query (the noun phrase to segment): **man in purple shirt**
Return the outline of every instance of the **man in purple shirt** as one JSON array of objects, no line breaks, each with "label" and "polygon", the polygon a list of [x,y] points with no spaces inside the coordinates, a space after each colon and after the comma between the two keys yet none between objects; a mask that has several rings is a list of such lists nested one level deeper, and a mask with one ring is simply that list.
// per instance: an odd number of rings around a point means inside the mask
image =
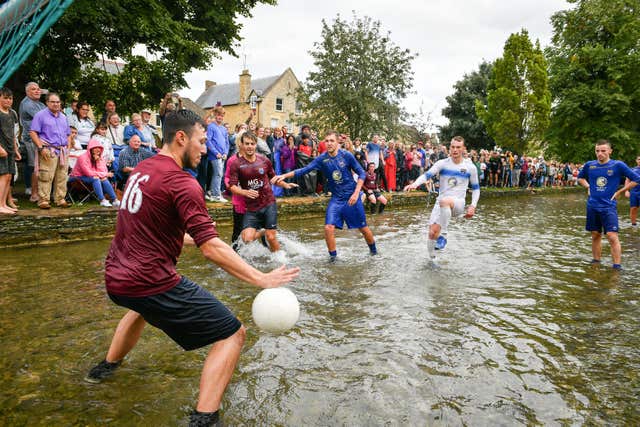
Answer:
[{"label": "man in purple shirt", "polygon": [[55,182],[54,201],[57,206],[65,208],[69,206],[65,199],[67,189],[68,169],[68,159],[67,138],[70,133],[70,129],[65,116],[61,111],[61,104],[59,95],[52,92],[46,96],[46,109],[40,111],[35,115],[31,124],[30,135],[38,150],[38,191],[39,199],[38,206],[42,209],[47,209],[51,207],[49,202],[52,186]]}]

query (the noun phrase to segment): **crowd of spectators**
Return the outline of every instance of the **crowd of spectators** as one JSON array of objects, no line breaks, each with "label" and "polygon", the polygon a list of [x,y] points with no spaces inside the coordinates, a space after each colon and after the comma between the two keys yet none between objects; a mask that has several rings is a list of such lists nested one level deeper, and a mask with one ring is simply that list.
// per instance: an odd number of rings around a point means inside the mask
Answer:
[{"label": "crowd of spectators", "polygon": [[531,188],[550,187],[573,186],[577,185],[578,174],[582,164],[564,163],[553,160],[547,161],[541,156],[518,155],[510,151],[504,151],[497,148],[491,151],[485,150],[471,150],[468,154],[477,168],[481,186],[488,187],[512,187]]},{"label": "crowd of spectators", "polygon": [[[21,174],[29,201],[36,204],[41,209],[49,209],[53,206],[64,208],[69,206],[69,191],[85,191],[94,195],[103,207],[118,206],[116,189],[122,189],[131,170],[141,161],[156,154],[161,140],[158,128],[150,122],[151,110],[131,114],[130,123],[122,123],[115,100],[106,100],[100,121],[96,120],[95,110],[85,101],[72,100],[64,109],[61,97],[57,93],[51,92],[44,93],[36,82],[29,82],[25,87],[25,97],[14,111],[13,94],[8,88],[1,88],[0,97],[7,112],[6,116],[2,115],[3,139],[12,143],[3,143],[9,150],[0,151],[0,174],[4,183],[5,175],[10,177],[8,194],[17,177]],[[160,104],[160,118],[174,109],[182,107],[180,98],[174,101],[173,94],[167,94]],[[6,207],[0,203],[0,214],[14,214],[19,210],[11,193],[4,199],[10,201]],[[0,197],[6,186],[0,183]],[[23,166],[17,170],[17,162]]]},{"label": "crowd of spectators", "polygon": [[[26,96],[19,105],[18,112],[11,110],[12,100],[4,102],[13,113],[4,116],[7,130],[12,123],[16,147],[5,144],[12,162],[21,161],[26,195],[42,209],[49,209],[53,203],[59,207],[68,207],[69,182],[80,181],[87,191],[92,191],[102,206],[117,205],[117,192],[122,190],[130,173],[139,162],[156,154],[161,146],[160,129],[151,123],[151,111],[146,109],[130,115],[129,122],[125,124],[114,100],[106,100],[99,122],[95,118],[93,108],[87,102],[74,100],[64,109],[57,93],[48,92],[42,101],[42,92],[37,83],[31,82],[25,86]],[[223,184],[227,159],[237,152],[236,143],[244,132],[250,131],[257,136],[257,152],[267,157],[273,163],[275,174],[282,174],[307,165],[316,157],[326,151],[326,145],[309,125],[302,125],[298,133],[290,132],[287,126],[269,128],[256,121],[252,112],[244,122],[231,126],[226,120],[223,106],[216,106],[205,118],[207,125],[207,150],[197,170],[190,171],[202,187],[207,201],[224,203],[231,197]],[[448,156],[446,145],[431,140],[408,143],[374,134],[368,142],[342,133],[339,141],[342,148],[352,153],[368,175],[367,191],[373,200],[380,200],[379,191],[400,191],[416,179],[437,161]],[[580,165],[547,161],[543,157],[520,155],[497,148],[493,150],[471,150],[465,154],[477,167],[481,185],[487,187],[536,187],[576,185]],[[327,193],[326,178],[319,172],[312,172],[299,179],[297,189],[274,188],[275,197],[304,196],[319,196]],[[167,93],[160,103],[159,116],[161,120],[173,110],[182,108],[182,100],[177,93]],[[0,204],[0,213],[15,213],[17,209],[13,196],[8,193]],[[1,171],[15,177],[15,167]],[[10,98],[10,91],[6,90],[0,97]],[[5,194],[0,187],[0,199]]]}]

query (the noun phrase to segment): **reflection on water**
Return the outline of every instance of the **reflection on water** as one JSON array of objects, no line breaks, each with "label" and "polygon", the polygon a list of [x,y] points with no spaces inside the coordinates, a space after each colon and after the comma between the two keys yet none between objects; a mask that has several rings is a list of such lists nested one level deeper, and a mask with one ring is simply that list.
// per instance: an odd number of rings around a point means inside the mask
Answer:
[{"label": "reflection on water", "polygon": [[[225,419],[229,425],[507,425],[640,424],[640,307],[639,232],[623,225],[621,233],[624,272],[614,273],[608,266],[610,258],[606,244],[603,267],[591,267],[589,237],[583,230],[583,196],[573,195],[484,201],[476,219],[452,224],[447,248],[440,256],[440,269],[430,269],[426,262],[426,223],[429,213],[423,209],[408,209],[374,217],[371,222],[381,254],[372,258],[359,232],[338,232],[339,262],[329,265],[322,233],[323,218],[281,221],[284,253],[275,258],[256,242],[241,249],[244,257],[263,268],[272,268],[282,261],[302,267],[301,277],[291,286],[301,303],[301,319],[293,330],[281,336],[260,333],[251,321],[251,303],[258,290],[241,284],[203,260],[196,248],[186,248],[179,265],[180,272],[215,292],[249,328],[247,344],[223,404]],[[103,385],[88,385],[81,380],[89,367],[104,355],[115,325],[124,311],[110,303],[103,290],[103,261],[109,241],[4,251],[4,273],[0,279],[1,337],[0,418],[5,425],[183,425],[196,398],[200,369],[206,350],[186,353],[150,327],[115,377]],[[621,225],[627,221],[626,208],[622,209]]]}]

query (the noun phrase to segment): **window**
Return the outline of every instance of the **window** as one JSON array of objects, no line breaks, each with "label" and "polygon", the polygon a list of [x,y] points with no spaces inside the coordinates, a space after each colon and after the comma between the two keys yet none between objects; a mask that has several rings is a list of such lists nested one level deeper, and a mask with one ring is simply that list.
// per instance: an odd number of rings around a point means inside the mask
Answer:
[{"label": "window", "polygon": [[276,98],[275,103],[275,110],[278,111],[284,111],[283,106],[283,99],[281,98]]},{"label": "window", "polygon": [[271,118],[270,126],[272,129],[278,127],[278,119],[276,118]]},{"label": "window", "polygon": [[250,96],[250,108],[252,109],[256,109],[257,107],[257,94],[256,96],[255,94]]},{"label": "window", "polygon": [[302,103],[298,101],[296,101],[295,104],[295,114],[298,115],[302,114]]}]

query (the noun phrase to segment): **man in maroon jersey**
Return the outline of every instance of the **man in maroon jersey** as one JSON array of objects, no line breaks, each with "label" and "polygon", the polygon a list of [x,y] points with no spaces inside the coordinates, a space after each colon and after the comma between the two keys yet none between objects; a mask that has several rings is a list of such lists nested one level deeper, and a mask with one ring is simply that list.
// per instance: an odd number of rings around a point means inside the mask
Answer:
[{"label": "man in maroon jersey", "polygon": [[197,114],[187,110],[180,110],[167,116],[163,127],[164,145],[159,155],[141,162],[131,173],[120,206],[115,234],[105,264],[106,289],[109,296],[115,303],[130,309],[119,323],[105,359],[89,371],[86,381],[99,382],[111,375],[126,355],[136,344],[147,322],[162,330],[187,351],[213,344],[204,363],[197,406],[191,417],[191,425],[212,425],[217,422],[220,401],[233,373],[245,339],[245,329],[234,315],[210,293],[176,272],[176,263],[184,242],[193,242],[199,247],[204,256],[232,275],[261,288],[277,287],[294,279],[298,274],[299,268],[286,269],[285,265],[266,274],[251,267],[220,239],[206,208],[202,188],[183,168],[195,169],[206,150],[204,123]]},{"label": "man in maroon jersey", "polygon": [[[229,179],[229,189],[234,194],[244,196],[246,204],[246,211],[243,221],[242,239],[246,244],[261,237],[261,231],[264,227],[266,239],[272,252],[277,252],[281,248],[276,238],[277,222],[277,212],[276,201],[272,191],[270,181],[275,175],[271,162],[265,156],[256,153],[257,143],[257,137],[249,131],[242,135],[240,143],[243,149],[243,156],[230,166]],[[289,189],[297,186],[297,184],[281,181],[275,185]]]}]

